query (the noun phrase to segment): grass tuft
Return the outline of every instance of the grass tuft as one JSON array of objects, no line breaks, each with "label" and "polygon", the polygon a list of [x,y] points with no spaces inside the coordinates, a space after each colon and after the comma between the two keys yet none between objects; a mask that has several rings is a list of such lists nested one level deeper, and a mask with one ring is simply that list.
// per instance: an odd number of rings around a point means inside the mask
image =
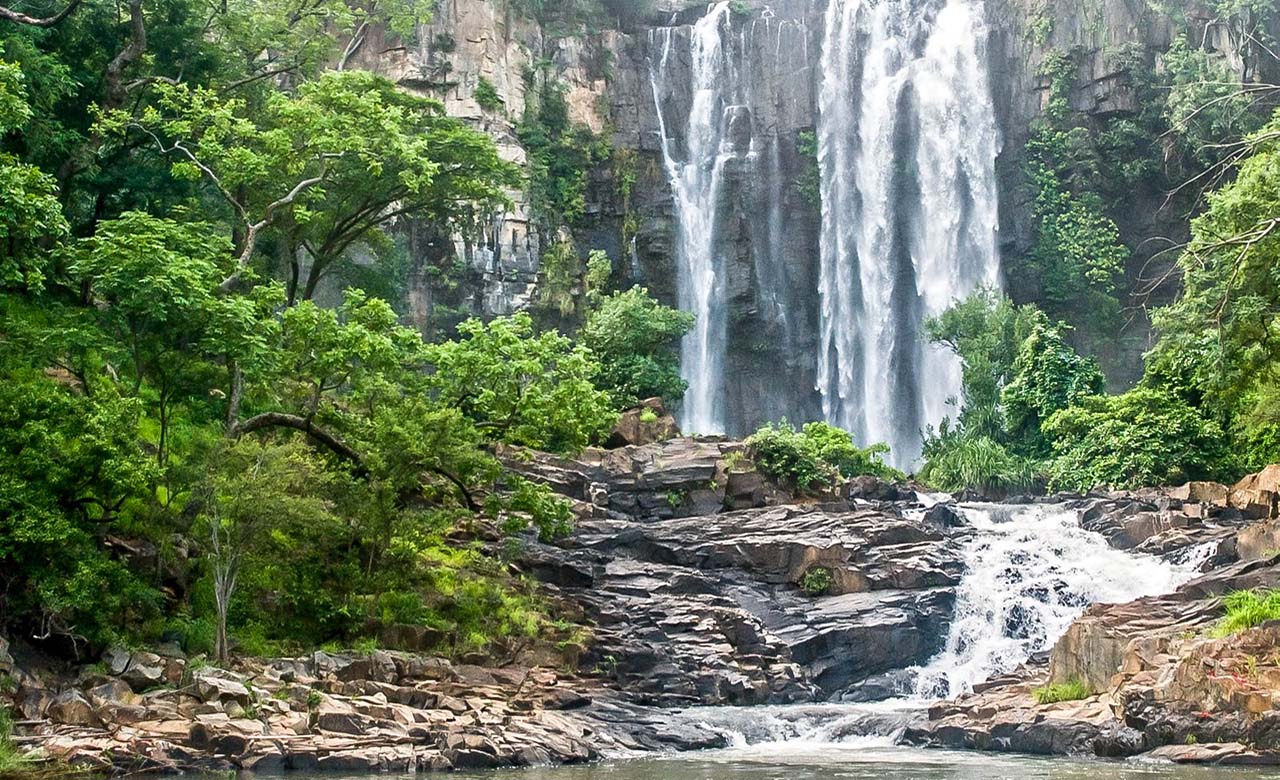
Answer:
[{"label": "grass tuft", "polygon": [[1224,617],[1211,633],[1217,637],[1226,637],[1269,621],[1280,620],[1280,591],[1237,591],[1227,594],[1223,601],[1225,612]]},{"label": "grass tuft", "polygon": [[1081,700],[1094,694],[1086,683],[1078,679],[1072,679],[1062,683],[1051,684],[1034,690],[1033,695],[1038,704],[1050,704],[1059,702]]}]

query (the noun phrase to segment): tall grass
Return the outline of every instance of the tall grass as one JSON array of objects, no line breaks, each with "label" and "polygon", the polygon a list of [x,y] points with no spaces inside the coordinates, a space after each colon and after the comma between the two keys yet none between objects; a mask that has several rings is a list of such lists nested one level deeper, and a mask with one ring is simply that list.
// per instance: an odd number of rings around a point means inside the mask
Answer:
[{"label": "tall grass", "polygon": [[1092,695],[1092,691],[1086,683],[1078,679],[1072,679],[1062,683],[1051,684],[1034,690],[1033,695],[1038,704],[1050,704],[1059,702],[1080,700],[1087,698]]},{"label": "tall grass", "polygon": [[7,709],[0,708],[0,777],[17,774],[29,764],[28,760],[25,755],[12,740],[12,721]]},{"label": "tall grass", "polygon": [[1225,637],[1272,620],[1280,620],[1280,589],[1270,591],[1235,591],[1225,596],[1223,602],[1226,614],[1212,632],[1214,636]]}]

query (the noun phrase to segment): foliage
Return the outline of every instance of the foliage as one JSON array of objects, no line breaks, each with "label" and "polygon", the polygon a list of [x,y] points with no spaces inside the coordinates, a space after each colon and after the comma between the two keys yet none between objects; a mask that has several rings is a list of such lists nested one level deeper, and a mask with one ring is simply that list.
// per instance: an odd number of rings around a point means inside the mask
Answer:
[{"label": "foliage", "polygon": [[526,108],[516,133],[528,156],[528,191],[534,216],[544,236],[552,236],[560,226],[577,224],[586,213],[587,174],[594,165],[607,159],[609,152],[606,140],[595,136],[588,127],[571,122],[565,94],[567,87],[561,82],[534,72],[528,85]]},{"label": "foliage", "polygon": [[1156,485],[1180,484],[1189,480],[1215,478],[1230,459],[1222,429],[1171,393],[1140,387],[1120,396],[1101,396],[1085,399],[1071,408],[1057,412],[1045,421],[1044,432],[1052,442],[1053,456],[1049,463],[1050,485],[1055,489],[1088,490],[1101,485],[1119,489]]},{"label": "foliage", "polygon": [[1073,701],[1085,699],[1093,695],[1093,691],[1089,688],[1088,684],[1078,679],[1073,678],[1065,682],[1050,684],[1046,686],[1034,689],[1032,693],[1037,703],[1043,705],[1069,701]]},{"label": "foliage", "polygon": [[1001,392],[1001,400],[1009,442],[1019,454],[1037,457],[1047,455],[1049,448],[1041,429],[1042,423],[1056,412],[1077,404],[1085,398],[1100,394],[1104,388],[1104,379],[1095,360],[1079,356],[1065,341],[1060,330],[1040,320],[1024,340],[1012,368],[1013,378]]},{"label": "foliage", "polygon": [[8,710],[0,706],[0,775],[12,773],[16,773],[25,768],[29,760],[12,740],[12,720]]},{"label": "foliage", "polygon": [[1030,487],[1034,482],[1034,463],[1011,453],[1004,445],[989,436],[952,428],[945,419],[938,431],[927,434],[924,445],[925,464],[918,475],[919,480],[938,489],[951,492],[972,489],[996,495]]},{"label": "foliage", "polygon": [[1243,160],[1236,179],[1208,197],[1208,209],[1192,222],[1192,238],[1177,261],[1184,289],[1176,301],[1156,311],[1153,320],[1159,339],[1147,357],[1145,385],[1174,393],[1232,434],[1233,449],[1242,456],[1237,468],[1252,471],[1278,458],[1275,386],[1280,378],[1280,317],[1280,232],[1273,217],[1280,198],[1280,116],[1247,141]]},{"label": "foliage", "polygon": [[893,480],[901,479],[905,476],[883,462],[880,458],[889,451],[886,445],[877,444],[865,450],[857,447],[848,433],[822,422],[808,423],[799,432],[785,420],[777,424],[767,424],[755,432],[747,441],[750,455],[758,469],[768,477],[795,489],[803,491],[833,484],[839,479],[866,475]]},{"label": "foliage", "polygon": [[806,571],[801,580],[800,586],[803,592],[810,597],[817,597],[825,594],[830,588],[832,584],[832,575],[830,570],[824,567],[813,567]]},{"label": "foliage", "polygon": [[593,385],[601,369],[590,351],[553,331],[535,336],[530,316],[521,313],[485,324],[472,320],[459,327],[460,340],[429,346],[426,359],[436,368],[429,383],[437,403],[460,410],[488,439],[572,454],[595,441],[617,422],[610,396]]},{"label": "foliage", "polygon": [[1047,57],[1042,70],[1051,83],[1046,109],[1036,121],[1027,144],[1026,173],[1034,194],[1033,205],[1034,240],[1025,262],[1038,279],[1041,296],[1049,313],[1082,324],[1078,314],[1087,310],[1094,325],[1100,317],[1114,319],[1119,309],[1115,286],[1130,253],[1120,242],[1118,226],[1103,213],[1103,205],[1097,194],[1089,189],[1072,186],[1071,178],[1079,173],[1072,164],[1080,159],[1075,150],[1088,142],[1087,130],[1071,127],[1068,97],[1076,67],[1072,58],[1059,54]]},{"label": "foliage", "polygon": [[795,181],[795,185],[802,198],[810,205],[816,209],[820,209],[822,202],[822,186],[819,159],[819,145],[816,133],[810,130],[804,130],[799,132],[796,143],[796,151],[802,162],[802,168]]},{"label": "foliage", "polygon": [[580,342],[596,356],[601,366],[597,385],[612,396],[616,407],[626,409],[649,397],[660,397],[671,404],[683,397],[687,384],[680,376],[678,342],[694,325],[694,315],[664,306],[650,296],[646,288],[637,287],[601,298],[590,313],[579,335]]},{"label": "foliage", "polygon": [[501,113],[505,106],[505,102],[499,95],[493,83],[484,77],[480,75],[473,96],[482,110],[491,113]]},{"label": "foliage", "polygon": [[1262,114],[1254,110],[1254,98],[1245,90],[1225,58],[1201,48],[1192,46],[1184,34],[1173,41],[1162,59],[1170,84],[1165,107],[1165,116],[1183,152],[1206,168],[1220,161],[1226,143],[1246,136],[1259,129],[1264,120]]},{"label": "foliage", "polygon": [[1215,636],[1222,637],[1229,636],[1273,620],[1280,620],[1280,591],[1235,591],[1227,594],[1223,599],[1224,617],[1212,631]]},{"label": "foliage", "polygon": [[1008,299],[991,290],[980,290],[968,298],[954,304],[940,315],[925,322],[925,332],[931,342],[945,346],[961,359],[963,397],[957,400],[960,406],[958,417],[959,425],[971,433],[992,437],[1003,437],[1005,428],[1004,417],[1000,402],[1004,387],[1013,381],[1014,364],[1033,329],[1047,322],[1047,318],[1033,306],[1017,306]]}]

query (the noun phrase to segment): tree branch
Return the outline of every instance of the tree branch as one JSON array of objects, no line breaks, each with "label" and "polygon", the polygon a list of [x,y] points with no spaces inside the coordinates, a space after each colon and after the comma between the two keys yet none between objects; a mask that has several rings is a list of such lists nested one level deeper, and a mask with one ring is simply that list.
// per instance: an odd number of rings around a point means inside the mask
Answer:
[{"label": "tree branch", "polygon": [[352,464],[359,476],[366,477],[370,474],[360,454],[340,439],[314,424],[311,420],[299,416],[275,412],[261,413],[244,421],[237,422],[231,426],[230,434],[237,437],[254,432],[274,428],[286,428],[301,432],[342,459]]},{"label": "tree branch", "polygon": [[4,6],[0,6],[0,19],[7,20],[15,23],[42,28],[47,28],[55,26],[76,10],[81,4],[83,0],[72,0],[63,10],[53,16],[40,18],[14,11]]}]

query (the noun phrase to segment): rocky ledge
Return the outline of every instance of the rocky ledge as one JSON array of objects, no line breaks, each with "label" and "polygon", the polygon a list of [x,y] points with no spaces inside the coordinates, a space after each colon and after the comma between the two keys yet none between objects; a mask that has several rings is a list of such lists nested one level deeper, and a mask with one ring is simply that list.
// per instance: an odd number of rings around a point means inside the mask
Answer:
[{"label": "rocky ledge", "polygon": [[[242,659],[229,669],[216,669],[174,653],[111,651],[101,664],[67,676],[13,661],[0,638],[0,670],[17,683],[4,694],[18,713],[18,740],[75,763],[116,771],[199,769],[405,771],[581,762],[620,752],[698,749],[725,745],[726,736],[674,710],[692,706],[871,700],[897,694],[902,668],[924,663],[939,650],[947,634],[964,565],[960,552],[974,532],[953,503],[900,487],[860,478],[817,496],[791,496],[754,470],[742,443],[711,439],[674,439],[588,452],[574,461],[511,448],[500,453],[509,466],[573,499],[580,522],[574,535],[552,546],[529,539],[513,567],[543,583],[548,595],[585,617],[592,635],[576,669],[517,666],[492,669],[407,653],[325,654],[269,661]],[[1280,755],[1280,625],[1265,625],[1225,639],[1210,636],[1225,592],[1280,587],[1279,522],[1280,467],[1231,488],[1197,483],[1172,490],[1033,499],[1066,504],[1114,547],[1148,552],[1208,572],[1170,595],[1090,608],[1048,654],[958,700],[937,704],[903,736],[915,744],[1049,754],[1150,755],[1175,761],[1268,762]],[[1082,701],[1037,704],[1034,689],[1071,679],[1094,693]],[[647,433],[634,425],[618,435],[629,440]]]},{"label": "rocky ledge", "polygon": [[684,726],[588,681],[563,678],[552,669],[488,668],[452,664],[444,659],[378,651],[362,656],[316,653],[310,657],[235,664],[234,669],[196,668],[178,656],[119,651],[110,654],[108,671],[88,673],[55,692],[19,671],[19,743],[39,744],[47,755],[77,765],[114,773],[222,770],[282,771],[405,772],[583,762],[608,754],[630,751],[685,750],[723,746],[723,736]]}]

